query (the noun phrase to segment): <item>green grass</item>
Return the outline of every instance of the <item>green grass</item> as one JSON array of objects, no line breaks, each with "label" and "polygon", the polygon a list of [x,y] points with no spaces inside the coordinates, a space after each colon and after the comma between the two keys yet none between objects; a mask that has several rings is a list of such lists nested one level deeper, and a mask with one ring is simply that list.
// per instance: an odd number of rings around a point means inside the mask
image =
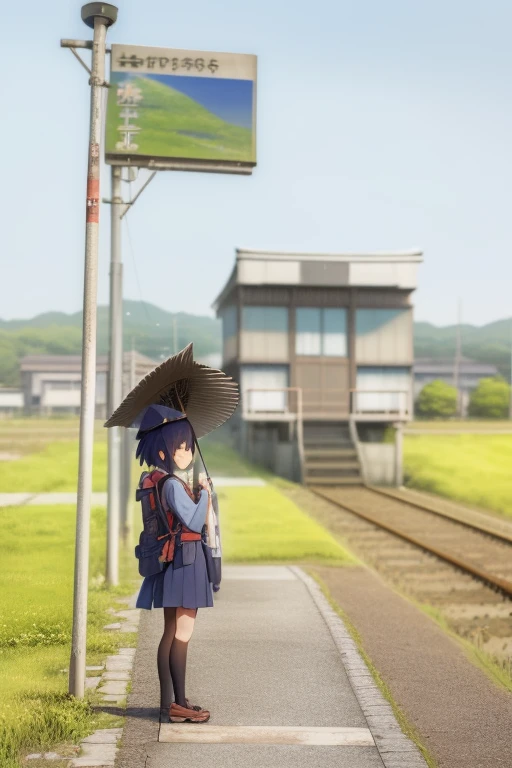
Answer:
[{"label": "green grass", "polygon": [[[30,449],[30,433],[25,428],[27,421],[20,423],[16,429],[7,430],[3,433],[0,425],[0,435],[5,434],[9,436],[9,440],[17,439],[24,455],[18,461],[0,461],[0,492],[75,492],[77,485],[78,457],[78,439],[61,441],[53,438],[55,427],[53,423],[49,429],[43,445],[37,445],[38,450],[34,453]],[[212,437],[201,440],[201,447],[210,473],[215,481],[216,476],[246,477],[253,476],[268,477],[268,472],[251,464],[235,451],[222,442],[216,442]],[[97,430],[94,448],[93,471],[93,491],[105,491],[107,484],[107,453],[106,430]],[[134,459],[133,477],[138,479],[141,469]]]},{"label": "green grass", "polygon": [[200,440],[200,446],[209,472],[214,482],[216,477],[220,476],[229,477],[248,477],[255,476],[263,478],[270,475],[267,471],[249,462],[239,453],[234,450],[225,443],[216,440],[214,435],[208,436]]},{"label": "green grass", "polygon": [[512,517],[512,481],[511,477],[512,457],[512,435],[490,435],[460,434],[456,435],[407,435],[404,439],[404,464],[406,485],[410,487],[433,492],[445,497],[494,511]]},{"label": "green grass", "polygon": [[512,420],[490,420],[466,419],[464,420],[417,420],[406,424],[405,429],[438,430],[458,430],[470,433],[471,431],[477,432],[483,430],[508,430],[512,431]]},{"label": "green grass", "polygon": [[[73,576],[75,509],[70,506],[5,508],[1,510],[3,529],[1,545],[0,594],[0,678],[2,682],[2,695],[0,699],[0,766],[10,768],[19,765],[19,754],[29,750],[38,750],[66,740],[75,740],[94,729],[99,717],[87,702],[78,702],[67,696],[67,675],[60,670],[68,667],[72,611],[72,580]],[[97,663],[121,644],[130,644],[134,639],[129,635],[119,635],[103,630],[103,626],[112,620],[106,609],[116,604],[116,598],[135,590],[133,560],[122,552],[122,575],[123,587],[108,591],[101,586],[101,575],[104,570],[105,532],[106,515],[104,509],[94,509],[92,513],[90,573],[92,585],[89,594],[88,635],[88,664]]]},{"label": "green grass", "polygon": [[[0,492],[74,492],[77,488],[78,456],[78,442],[76,440],[67,442],[52,442],[46,445],[40,452],[27,455],[18,460],[0,462]],[[107,446],[106,441],[97,441],[94,446],[93,483],[93,491],[105,491],[107,482]]]},{"label": "green grass", "polygon": [[269,485],[261,487],[243,487],[223,488],[218,490],[223,542],[223,556],[226,562],[326,562],[333,564],[353,563],[353,559],[341,545],[333,538],[329,532],[302,511],[291,501],[282,495],[276,487]]},{"label": "green grass", "polygon": [[443,615],[440,609],[427,603],[422,603],[411,599],[409,595],[401,595],[406,599],[429,616],[432,620],[436,622],[440,628],[462,647],[468,659],[477,667],[497,686],[512,693],[512,680],[510,659],[506,662],[488,653],[471,641],[457,634],[450,626],[449,622]]}]

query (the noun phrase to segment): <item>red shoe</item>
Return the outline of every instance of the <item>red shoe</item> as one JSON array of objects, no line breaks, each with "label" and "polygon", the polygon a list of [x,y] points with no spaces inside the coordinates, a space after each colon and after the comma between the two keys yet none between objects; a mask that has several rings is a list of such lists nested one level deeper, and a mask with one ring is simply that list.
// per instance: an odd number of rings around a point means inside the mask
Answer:
[{"label": "red shoe", "polygon": [[198,723],[206,723],[210,718],[210,713],[209,711],[196,708],[183,707],[175,703],[172,703],[170,708],[169,719],[171,723],[181,723],[185,722]]}]

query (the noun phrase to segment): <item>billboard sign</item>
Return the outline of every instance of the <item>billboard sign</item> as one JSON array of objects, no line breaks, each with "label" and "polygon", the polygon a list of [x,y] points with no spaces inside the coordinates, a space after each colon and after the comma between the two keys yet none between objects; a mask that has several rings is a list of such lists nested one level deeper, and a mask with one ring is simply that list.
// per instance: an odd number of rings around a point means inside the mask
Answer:
[{"label": "billboard sign", "polygon": [[215,53],[112,44],[111,70],[107,112],[105,151],[107,163],[161,169],[198,170],[249,174],[256,161],[256,56],[243,54]]}]

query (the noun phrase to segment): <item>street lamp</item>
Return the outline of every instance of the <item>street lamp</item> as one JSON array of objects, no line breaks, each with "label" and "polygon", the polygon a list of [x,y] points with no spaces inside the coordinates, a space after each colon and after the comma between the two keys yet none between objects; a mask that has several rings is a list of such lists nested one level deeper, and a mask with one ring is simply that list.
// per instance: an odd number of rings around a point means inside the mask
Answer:
[{"label": "street lamp", "polygon": [[82,363],[79,452],[74,585],[72,643],[69,676],[69,693],[82,699],[85,688],[89,542],[95,407],[97,299],[100,186],[101,89],[105,86],[105,60],[107,28],[116,22],[118,9],[112,5],[104,3],[88,3],[81,8],[81,17],[85,24],[94,30],[91,66],[90,126],[87,183],[83,314]]}]

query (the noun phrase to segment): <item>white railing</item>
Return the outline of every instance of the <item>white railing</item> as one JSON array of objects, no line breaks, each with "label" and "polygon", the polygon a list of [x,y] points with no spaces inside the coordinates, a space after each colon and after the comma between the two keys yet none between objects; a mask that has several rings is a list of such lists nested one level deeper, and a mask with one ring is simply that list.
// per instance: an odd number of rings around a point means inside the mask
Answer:
[{"label": "white railing", "polygon": [[410,416],[412,408],[411,401],[411,393],[407,390],[360,390],[354,389],[350,391],[350,412],[352,416],[363,415],[395,415],[402,418]]},{"label": "white railing", "polygon": [[329,416],[333,418],[347,418],[348,416],[389,415],[400,417],[409,417],[412,412],[412,400],[410,391],[406,390],[360,389],[313,389],[294,387],[283,387],[279,388],[250,388],[244,391],[242,400],[244,415],[269,414],[278,414],[294,416],[299,413],[303,417]]},{"label": "white railing", "polygon": [[352,434],[356,434],[355,425],[358,416],[367,418],[373,416],[391,416],[400,420],[409,417],[412,411],[412,402],[411,393],[406,390],[391,391],[387,390],[375,390],[305,389],[298,387],[282,387],[280,388],[248,388],[243,393],[242,401],[244,417],[261,415],[271,419],[273,415],[281,415],[295,421],[301,476],[304,477],[304,417],[316,418],[320,415],[328,416],[332,419],[340,418],[349,420]]}]

